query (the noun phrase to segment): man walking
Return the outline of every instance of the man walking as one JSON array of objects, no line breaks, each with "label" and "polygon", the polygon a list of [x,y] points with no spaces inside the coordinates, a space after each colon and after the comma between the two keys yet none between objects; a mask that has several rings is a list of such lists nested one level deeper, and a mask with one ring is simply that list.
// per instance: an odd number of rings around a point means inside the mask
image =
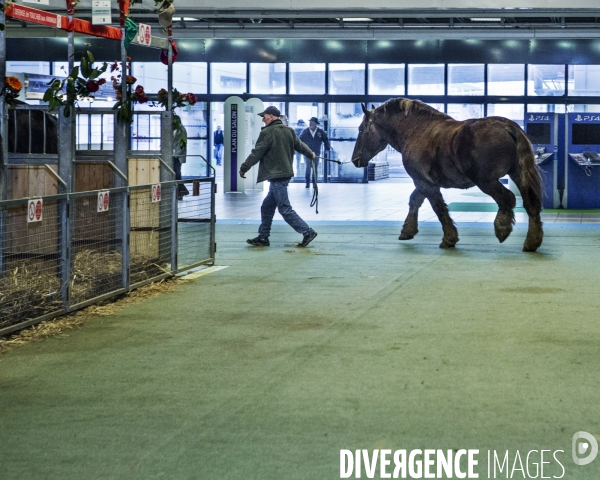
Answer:
[{"label": "man walking", "polygon": [[308,146],[299,139],[292,128],[286,126],[280,121],[280,110],[273,106],[269,106],[262,112],[258,114],[265,124],[256,142],[255,147],[240,168],[239,175],[245,179],[245,173],[254,165],[259,163],[259,168],[257,182],[268,180],[270,184],[269,191],[261,206],[261,224],[258,231],[259,235],[255,238],[246,240],[248,244],[255,246],[270,246],[269,237],[276,208],[287,223],[295,230],[303,235],[303,239],[297,246],[306,247],[318,235],[292,208],[289,201],[287,187],[293,175],[293,163],[294,150],[299,152],[312,159],[315,155]]},{"label": "man walking", "polygon": [[217,128],[213,136],[214,153],[214,157],[217,163],[217,167],[222,165],[222,161],[224,146],[224,133],[221,128],[221,126],[217,126]]},{"label": "man walking", "polygon": [[[328,154],[330,150],[330,144],[327,135],[323,129],[316,127],[319,125],[319,121],[315,116],[309,119],[309,127],[304,129],[299,136],[300,140],[307,144],[315,155],[315,157],[320,155],[321,145],[324,145],[326,154]],[[316,184],[316,179],[318,168],[318,158],[314,158],[314,176],[312,175],[312,171],[310,157],[308,157],[305,176],[307,189],[311,183]]]}]

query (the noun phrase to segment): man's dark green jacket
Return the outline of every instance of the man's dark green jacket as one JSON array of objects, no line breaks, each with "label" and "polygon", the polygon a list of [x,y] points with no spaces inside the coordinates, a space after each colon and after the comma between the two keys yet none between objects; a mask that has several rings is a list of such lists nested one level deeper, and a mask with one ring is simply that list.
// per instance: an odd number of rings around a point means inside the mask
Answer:
[{"label": "man's dark green jacket", "polygon": [[298,138],[295,132],[292,128],[285,126],[280,120],[276,120],[262,129],[254,148],[244,163],[241,165],[240,170],[245,174],[254,164],[259,163],[259,167],[257,183],[267,180],[289,178],[294,177],[293,166],[294,151],[299,152],[312,159],[312,150]]}]

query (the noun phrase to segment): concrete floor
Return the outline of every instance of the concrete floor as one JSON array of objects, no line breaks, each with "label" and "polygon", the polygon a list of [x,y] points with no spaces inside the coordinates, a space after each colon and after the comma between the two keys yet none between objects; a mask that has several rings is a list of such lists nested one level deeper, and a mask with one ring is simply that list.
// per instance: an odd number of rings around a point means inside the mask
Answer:
[{"label": "concrete floor", "polygon": [[[269,248],[247,246],[245,239],[255,235],[263,193],[217,194],[217,266],[226,267],[185,284],[180,290],[133,305],[55,338],[21,347],[0,356],[0,478],[14,480],[148,479],[257,480],[326,480],[340,478],[340,450],[366,450],[370,458],[375,450],[478,449],[478,478],[538,478],[542,450],[546,450],[544,478],[599,480],[600,459],[581,467],[571,459],[572,435],[585,430],[600,440],[600,336],[598,284],[600,233],[597,217],[563,214],[546,217],[546,236],[538,253],[521,253],[526,227],[521,216],[511,236],[501,245],[494,236],[490,213],[453,212],[461,239],[456,249],[440,250],[441,227],[425,204],[420,232],[410,243],[396,240],[411,189],[410,183],[384,182],[380,184],[320,185],[320,214],[309,207],[312,192],[299,183],[290,187],[291,204],[320,234],[307,249],[294,248],[299,236],[280,220],[275,223]],[[487,201],[477,190],[444,192],[448,204]],[[488,451],[509,459],[502,474],[488,475]]]}]

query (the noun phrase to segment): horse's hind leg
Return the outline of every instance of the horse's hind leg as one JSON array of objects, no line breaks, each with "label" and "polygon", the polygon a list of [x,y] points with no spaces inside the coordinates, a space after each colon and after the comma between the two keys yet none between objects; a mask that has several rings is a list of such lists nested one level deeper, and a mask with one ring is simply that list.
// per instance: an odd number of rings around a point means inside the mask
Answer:
[{"label": "horse's hind leg", "polygon": [[543,238],[543,230],[540,215],[542,208],[542,202],[540,197],[532,187],[523,187],[520,177],[521,176],[509,174],[514,183],[517,185],[522,196],[523,201],[523,205],[529,217],[529,225],[527,235],[523,247],[523,251],[528,252],[534,252],[541,245]]},{"label": "horse's hind leg", "polygon": [[410,196],[409,205],[409,212],[404,222],[399,239],[400,240],[411,240],[418,232],[418,211],[425,199],[425,196],[417,189],[415,189]]},{"label": "horse's hind leg", "polygon": [[444,234],[440,248],[450,248],[455,246],[459,239],[457,230],[449,214],[447,206],[439,189],[435,187],[430,187],[426,189],[418,188],[422,191],[425,191],[425,196],[429,201],[440,222],[441,222]]},{"label": "horse's hind leg", "polygon": [[485,184],[476,184],[484,193],[489,195],[495,200],[498,205],[499,209],[494,222],[495,232],[496,236],[501,243],[511,234],[515,222],[513,210],[516,204],[516,199],[513,193],[502,185],[499,180],[495,180]]}]

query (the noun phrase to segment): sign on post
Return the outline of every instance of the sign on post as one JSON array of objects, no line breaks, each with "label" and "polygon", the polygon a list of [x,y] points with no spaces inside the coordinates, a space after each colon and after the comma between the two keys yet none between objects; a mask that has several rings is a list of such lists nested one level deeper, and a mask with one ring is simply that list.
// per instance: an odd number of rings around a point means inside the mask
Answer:
[{"label": "sign on post", "polygon": [[161,185],[159,184],[155,184],[153,185],[152,186],[152,203],[159,202],[161,201]]},{"label": "sign on post", "polygon": [[112,23],[111,11],[110,0],[92,0],[92,25],[108,24]]},{"label": "sign on post", "polygon": [[149,25],[140,23],[139,25],[138,34],[138,40],[141,45],[151,45],[151,28]]},{"label": "sign on post", "polygon": [[27,216],[27,222],[30,223],[35,222],[39,222],[43,220],[43,199],[39,198],[35,199],[30,199],[28,203]]},{"label": "sign on post", "polygon": [[97,211],[98,213],[107,212],[109,209],[110,196],[110,192],[108,191],[100,191],[98,194]]}]

